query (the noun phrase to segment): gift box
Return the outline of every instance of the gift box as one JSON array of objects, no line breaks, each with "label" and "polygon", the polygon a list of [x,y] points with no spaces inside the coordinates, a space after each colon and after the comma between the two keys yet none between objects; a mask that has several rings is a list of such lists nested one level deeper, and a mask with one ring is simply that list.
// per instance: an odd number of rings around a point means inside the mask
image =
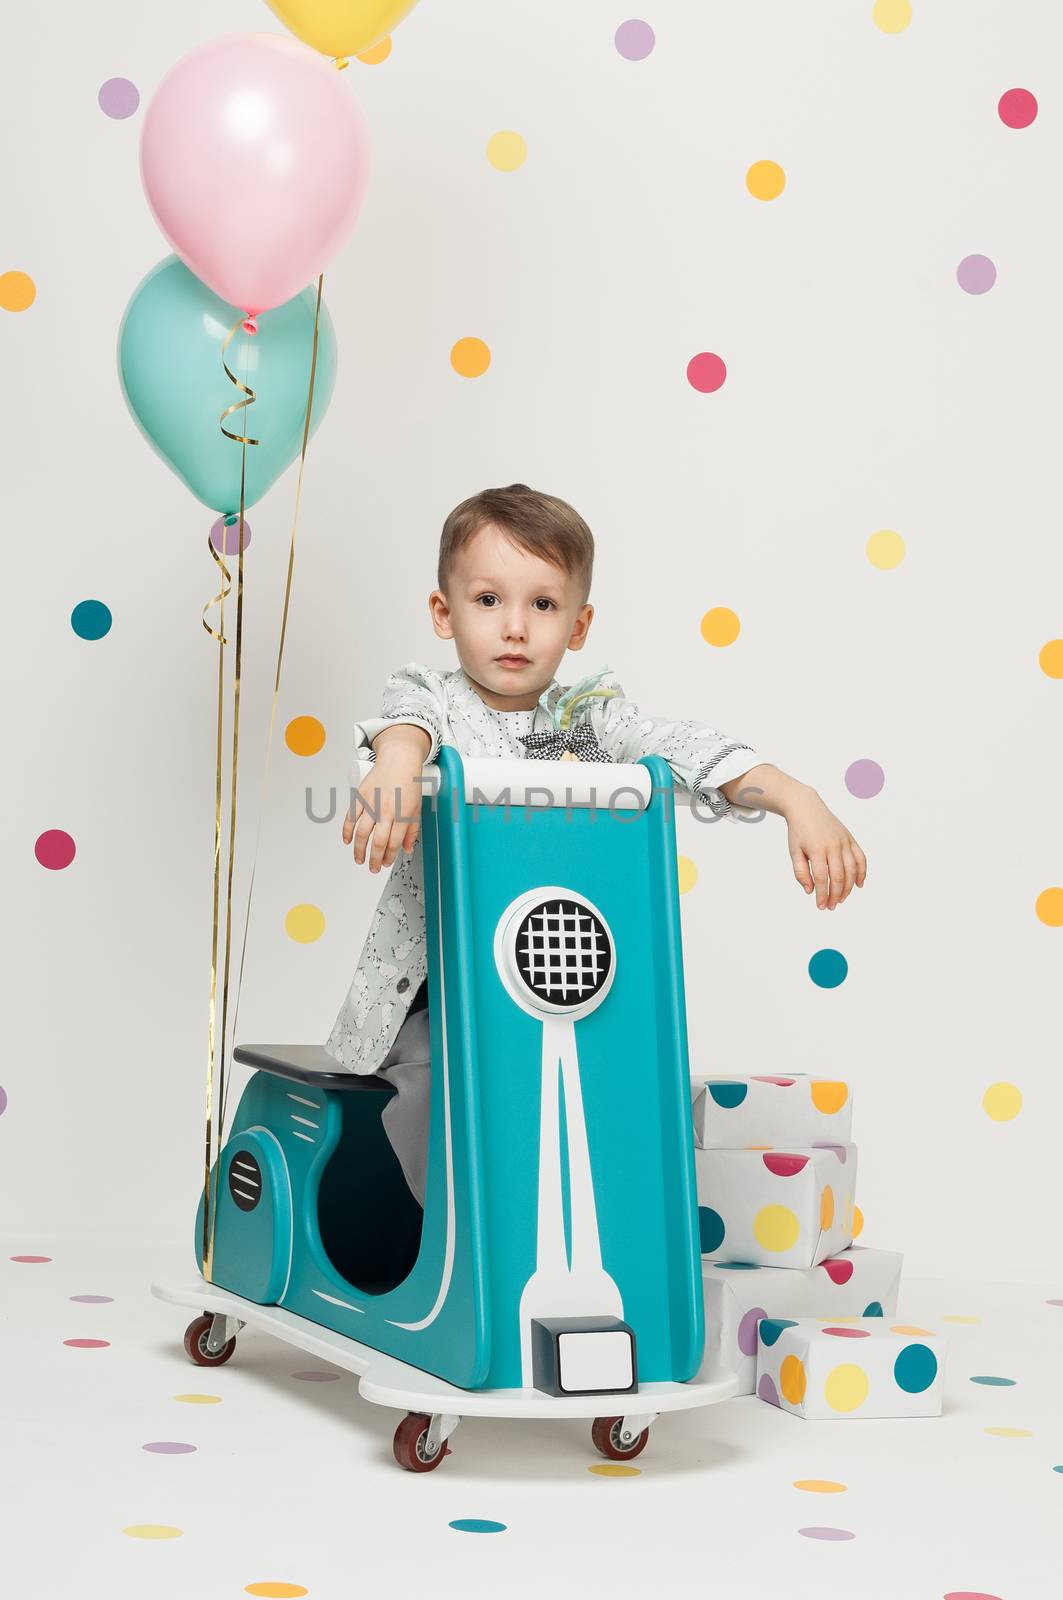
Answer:
[{"label": "gift box", "polygon": [[856,1246],[811,1268],[781,1271],[748,1263],[702,1261],[705,1322],[705,1341],[701,1373],[735,1373],[739,1379],[738,1394],[753,1394],[756,1387],[757,1323],[765,1317],[814,1317],[825,1318],[876,1317],[895,1318],[903,1256],[899,1252]]},{"label": "gift box", "polygon": [[853,1214],[857,1159],[855,1144],[764,1151],[726,1148],[694,1149],[702,1256],[713,1260],[749,1262],[767,1266],[808,1268],[849,1247],[854,1237]]},{"label": "gift box", "polygon": [[852,1095],[848,1085],[839,1081],[795,1073],[777,1076],[710,1077],[692,1079],[693,1119],[696,1145],[703,1148],[800,1147],[821,1144],[847,1145],[851,1140]]},{"label": "gift box", "polygon": [[758,1323],[757,1395],[767,1402],[809,1420],[831,1420],[852,1417],[908,1417],[941,1415],[944,1341],[939,1335],[924,1329],[869,1316],[840,1323],[814,1318],[765,1318]]}]

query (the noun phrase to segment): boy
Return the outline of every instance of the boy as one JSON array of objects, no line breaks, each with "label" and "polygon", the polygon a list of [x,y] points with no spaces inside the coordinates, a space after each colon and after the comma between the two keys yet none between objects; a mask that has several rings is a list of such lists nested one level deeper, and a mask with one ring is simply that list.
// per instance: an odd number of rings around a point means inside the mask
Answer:
[{"label": "boy", "polygon": [[[563,692],[554,675],[566,651],[584,648],[595,609],[588,603],[594,552],[592,532],[571,506],[556,497],[516,484],[471,496],[448,515],[441,535],[436,588],[428,598],[436,636],[455,641],[460,668],[441,673],[413,662],[387,678],[381,718],[355,724],[357,757],[374,759],[373,771],[353,793],[341,837],[373,874],[397,861],[374,915],[352,984],[325,1047],[337,1060],[358,1073],[376,1073],[397,1086],[381,1117],[411,1190],[424,1206],[430,1075],[422,853],[419,838],[422,768],[446,741],[468,756],[574,756],[627,763],[655,751],[668,761],[675,779],[722,817],[747,789],[763,809],[786,817],[794,875],[809,894],[815,886],[818,906],[833,910],[866,876],[866,857],[850,833],[812,789],[758,759],[754,750],[703,724],[644,716],[606,671]],[[570,726],[562,714],[576,695]]]}]

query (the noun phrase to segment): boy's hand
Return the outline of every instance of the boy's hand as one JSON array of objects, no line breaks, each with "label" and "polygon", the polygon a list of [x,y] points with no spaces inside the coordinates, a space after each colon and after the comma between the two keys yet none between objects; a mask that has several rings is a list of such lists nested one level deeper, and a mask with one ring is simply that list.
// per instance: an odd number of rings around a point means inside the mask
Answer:
[{"label": "boy's hand", "polygon": [[425,730],[415,725],[396,723],[381,731],[373,742],[376,759],[370,771],[354,793],[354,799],[343,824],[342,835],[345,844],[354,844],[354,860],[358,865],[364,863],[370,840],[369,862],[372,873],[392,864],[400,848],[412,855],[419,832],[423,789],[421,780],[423,764],[432,743]]},{"label": "boy's hand", "polygon": [[832,910],[848,896],[854,884],[863,888],[867,870],[866,856],[845,825],[833,814],[814,790],[804,788],[787,799],[784,815],[788,826],[788,843],[795,876],[809,894],[815,886],[818,908]]}]

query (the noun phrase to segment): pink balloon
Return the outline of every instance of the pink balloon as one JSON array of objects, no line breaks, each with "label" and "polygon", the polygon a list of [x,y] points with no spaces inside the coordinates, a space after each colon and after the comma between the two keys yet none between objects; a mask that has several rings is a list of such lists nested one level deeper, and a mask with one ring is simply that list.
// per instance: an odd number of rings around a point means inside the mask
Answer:
[{"label": "pink balloon", "polygon": [[141,177],[152,212],[168,242],[194,274],[224,300],[254,315],[289,301],[319,275],[345,239],[360,210],[368,178],[370,138],[365,117],[336,68],[314,50],[290,37],[270,34],[233,35],[205,43],[182,58],[163,79],[146,110],[140,144]]}]

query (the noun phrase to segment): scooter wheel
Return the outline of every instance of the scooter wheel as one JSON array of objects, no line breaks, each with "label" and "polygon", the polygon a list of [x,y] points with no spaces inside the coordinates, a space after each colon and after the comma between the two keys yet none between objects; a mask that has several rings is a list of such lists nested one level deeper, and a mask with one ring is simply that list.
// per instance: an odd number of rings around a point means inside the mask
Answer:
[{"label": "scooter wheel", "polygon": [[193,1363],[201,1366],[212,1367],[220,1366],[230,1359],[236,1347],[236,1338],[232,1336],[217,1354],[207,1349],[207,1338],[214,1318],[209,1314],[204,1314],[191,1322],[186,1329],[183,1340],[185,1352]]},{"label": "scooter wheel", "polygon": [[649,1439],[649,1427],[643,1429],[630,1445],[622,1445],[620,1441],[620,1429],[623,1421],[622,1417],[595,1418],[592,1424],[592,1443],[606,1457],[617,1460],[629,1460],[641,1453]]},{"label": "scooter wheel", "polygon": [[396,1430],[393,1442],[394,1456],[399,1465],[408,1470],[416,1472],[426,1472],[435,1469],[451,1451],[445,1440],[432,1457],[425,1454],[425,1446],[431,1419],[427,1414],[408,1413]]}]

